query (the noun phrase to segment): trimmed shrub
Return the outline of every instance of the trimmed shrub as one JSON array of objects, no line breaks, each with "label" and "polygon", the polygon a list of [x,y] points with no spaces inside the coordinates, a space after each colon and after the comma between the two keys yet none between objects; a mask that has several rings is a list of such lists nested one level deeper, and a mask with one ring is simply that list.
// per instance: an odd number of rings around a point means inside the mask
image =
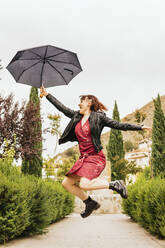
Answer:
[{"label": "trimmed shrub", "polygon": [[27,236],[37,234],[41,234],[46,232],[45,227],[52,223],[57,221],[63,218],[67,215],[73,211],[74,203],[74,196],[69,193],[64,189],[60,183],[50,180],[44,180],[31,175],[27,175],[21,174],[19,169],[15,166],[11,165],[10,161],[1,158],[0,163],[0,231],[0,243],[5,242],[19,236]]},{"label": "trimmed shrub", "polygon": [[145,229],[161,238],[165,238],[165,180],[159,177],[151,179],[148,179],[148,174],[146,169],[145,173],[141,174],[140,175],[137,180],[134,184],[128,186],[128,191],[129,197],[122,201],[122,205],[124,213],[128,215],[135,221],[142,225]]},{"label": "trimmed shrub", "polygon": [[26,192],[23,187],[20,187],[19,183],[12,181],[11,181],[5,176],[1,173],[0,174],[0,179],[1,177],[0,184],[0,242],[5,242],[5,241],[13,238],[19,236],[28,225],[29,223],[29,211],[27,201],[27,196]]}]

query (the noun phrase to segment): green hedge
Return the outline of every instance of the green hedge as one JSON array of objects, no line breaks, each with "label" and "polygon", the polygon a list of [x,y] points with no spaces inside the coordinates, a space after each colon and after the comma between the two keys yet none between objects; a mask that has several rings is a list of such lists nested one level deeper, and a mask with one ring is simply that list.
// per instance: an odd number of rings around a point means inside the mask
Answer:
[{"label": "green hedge", "polygon": [[45,227],[52,223],[57,221],[64,217],[73,211],[74,203],[74,196],[67,192],[60,183],[48,180],[39,179],[33,176],[26,176],[20,173],[19,169],[15,166],[10,166],[6,161],[6,168],[4,161],[0,160],[0,227],[0,243],[1,243],[19,236],[27,236],[36,234],[40,234],[46,232]]},{"label": "green hedge", "polygon": [[141,174],[140,175],[137,180],[134,184],[128,186],[128,194],[129,194],[128,198],[122,201],[122,207],[124,211],[124,213],[128,215],[135,221],[142,225],[145,229],[161,238],[165,239],[165,180],[160,178],[148,179],[148,172],[147,174],[145,170],[145,173]]}]

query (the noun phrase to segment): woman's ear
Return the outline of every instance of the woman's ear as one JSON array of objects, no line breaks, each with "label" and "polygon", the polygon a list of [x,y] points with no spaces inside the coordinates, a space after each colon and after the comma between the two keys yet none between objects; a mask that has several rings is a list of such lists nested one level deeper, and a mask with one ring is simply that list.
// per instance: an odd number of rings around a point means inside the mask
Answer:
[{"label": "woman's ear", "polygon": [[90,98],[88,101],[88,105],[91,106],[92,104],[92,100]]}]

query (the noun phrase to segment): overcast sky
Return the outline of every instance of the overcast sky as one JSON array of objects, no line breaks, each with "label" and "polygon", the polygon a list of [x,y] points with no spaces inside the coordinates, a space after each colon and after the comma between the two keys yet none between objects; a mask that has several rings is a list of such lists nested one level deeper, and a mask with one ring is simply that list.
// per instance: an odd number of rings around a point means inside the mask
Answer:
[{"label": "overcast sky", "polygon": [[[111,117],[115,99],[117,102],[121,118],[146,104],[159,94],[164,96],[165,82],[165,2],[164,0],[101,0],[87,0],[83,1],[73,0],[49,0],[45,1],[19,0],[7,0],[1,1],[0,10],[1,8],[0,20],[1,28],[0,49],[1,47],[0,56],[5,68],[17,51],[37,46],[48,45],[52,45],[66,49],[77,53],[83,71],[72,80],[69,85],[48,88],[48,92],[54,95],[67,106],[78,111],[79,95],[84,94],[92,94],[97,96],[101,102],[107,106],[109,110],[106,114]],[[7,95],[12,91],[15,96],[15,100],[28,100],[30,90],[30,86],[18,84],[14,80],[8,71],[5,69],[1,72],[0,91]],[[45,126],[48,125],[46,118],[47,113],[58,113],[58,111],[49,103],[47,99],[42,99],[41,107],[43,116],[45,117]],[[44,144],[45,151],[44,156],[53,154],[53,148],[55,140],[53,137],[47,136],[47,140]],[[70,120],[61,113],[62,117],[61,122],[61,130],[63,131],[65,127]],[[57,151],[59,152],[77,143],[69,142],[64,145],[60,145]],[[104,128],[103,133],[110,129]]]}]

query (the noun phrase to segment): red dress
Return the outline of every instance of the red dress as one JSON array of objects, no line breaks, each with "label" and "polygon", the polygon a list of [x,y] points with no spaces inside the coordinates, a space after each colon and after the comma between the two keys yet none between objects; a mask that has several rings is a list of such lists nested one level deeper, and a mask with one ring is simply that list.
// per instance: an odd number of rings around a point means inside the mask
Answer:
[{"label": "red dress", "polygon": [[79,158],[72,167],[65,175],[74,174],[79,175],[77,176],[85,177],[91,180],[99,176],[105,167],[106,163],[106,158],[102,150],[98,153],[97,153],[92,142],[91,135],[90,127],[88,119],[87,119],[82,128],[82,118],[77,124],[75,127],[75,133],[77,137],[79,145],[79,148],[81,156]]}]

